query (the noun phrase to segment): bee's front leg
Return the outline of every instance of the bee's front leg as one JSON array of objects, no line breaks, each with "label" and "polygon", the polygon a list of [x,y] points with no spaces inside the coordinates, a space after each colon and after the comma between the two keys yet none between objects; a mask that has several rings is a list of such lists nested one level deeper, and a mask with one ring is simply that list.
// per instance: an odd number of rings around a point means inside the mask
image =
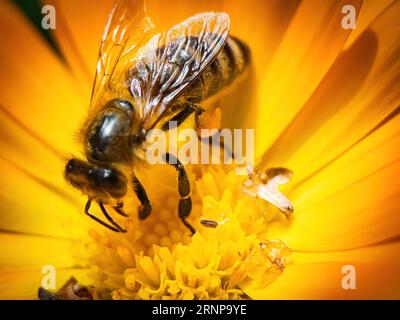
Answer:
[{"label": "bee's front leg", "polygon": [[102,202],[98,202],[99,206],[103,214],[109,222],[121,232],[126,233],[124,232],[128,232],[124,229],[114,221],[110,215],[107,211]]},{"label": "bee's front leg", "polygon": [[133,186],[135,193],[141,204],[141,206],[139,209],[139,219],[142,220],[146,219],[150,214],[152,209],[151,204],[149,200],[146,192],[143,186],[136,176],[133,176],[132,180]]},{"label": "bee's front leg", "polygon": [[166,153],[164,157],[166,162],[171,165],[175,167],[178,172],[178,189],[180,197],[178,210],[178,214],[184,225],[191,231],[192,235],[193,235],[197,232],[192,225],[185,220],[190,215],[192,208],[192,203],[190,193],[190,183],[186,172],[183,165],[178,158],[168,153]]}]

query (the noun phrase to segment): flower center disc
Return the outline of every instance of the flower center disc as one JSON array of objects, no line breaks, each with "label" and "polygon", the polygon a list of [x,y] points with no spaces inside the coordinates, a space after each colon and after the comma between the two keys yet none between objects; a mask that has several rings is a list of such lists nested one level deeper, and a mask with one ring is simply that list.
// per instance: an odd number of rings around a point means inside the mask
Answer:
[{"label": "flower center disc", "polygon": [[[250,197],[242,192],[243,176],[236,175],[235,170],[224,170],[218,166],[202,168],[192,166],[187,168],[192,187],[193,210],[188,220],[198,232],[192,237],[177,215],[178,199],[176,176],[175,170],[152,171],[151,175],[139,177],[147,189],[153,208],[151,215],[145,221],[140,221],[134,213],[124,222],[129,232],[122,234],[102,229],[90,230],[91,241],[89,245],[89,263],[95,288],[95,297],[101,298],[109,294],[115,299],[232,299],[247,298],[241,288],[245,285],[266,285],[282,272],[290,254],[289,250],[280,240],[267,240],[266,235],[270,221],[286,218],[277,209],[263,200]],[[134,212],[138,203],[133,201],[126,206]],[[208,227],[201,223],[202,220],[213,221],[213,228]]]}]

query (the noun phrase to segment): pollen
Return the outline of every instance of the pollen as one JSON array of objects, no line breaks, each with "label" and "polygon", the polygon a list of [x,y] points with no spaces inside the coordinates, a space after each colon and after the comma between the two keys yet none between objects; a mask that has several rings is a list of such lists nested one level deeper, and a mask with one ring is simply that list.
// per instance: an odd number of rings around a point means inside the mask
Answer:
[{"label": "pollen", "polygon": [[208,167],[199,169],[188,167],[188,173],[192,183],[193,210],[188,220],[198,230],[193,237],[177,217],[176,189],[158,180],[158,195],[153,202],[153,212],[147,220],[139,221],[133,214],[127,223],[128,233],[118,234],[102,229],[90,230],[91,240],[89,246],[91,274],[96,297],[107,296],[114,299],[246,299],[247,297],[241,287],[250,283],[261,286],[266,286],[283,272],[285,267],[290,261],[290,249],[281,241],[277,239],[266,240],[265,234],[269,227],[269,221],[280,215],[279,211],[262,198],[250,196],[241,190],[246,178],[236,174],[235,170]]}]

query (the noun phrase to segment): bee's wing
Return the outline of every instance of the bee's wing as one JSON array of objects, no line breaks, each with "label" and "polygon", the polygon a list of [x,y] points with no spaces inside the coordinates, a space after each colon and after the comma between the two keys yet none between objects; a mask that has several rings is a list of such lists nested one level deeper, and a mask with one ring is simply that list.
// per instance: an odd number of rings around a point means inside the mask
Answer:
[{"label": "bee's wing", "polygon": [[91,102],[91,108],[101,105],[101,100],[109,98],[106,94],[110,93],[114,97],[123,96],[122,92],[126,83],[126,71],[132,63],[140,47],[144,46],[155,33],[155,29],[151,20],[146,16],[144,0],[118,0],[115,4],[109,16],[103,36],[100,48],[95,79],[92,91]]},{"label": "bee's wing", "polygon": [[135,76],[131,80],[131,94],[141,99],[143,114],[142,127],[146,130],[154,128],[158,121],[165,115],[172,103],[187,86],[198,76],[220,51],[228,37],[230,22],[228,14],[210,12],[196,15],[171,28],[166,32],[155,35],[138,53]]}]

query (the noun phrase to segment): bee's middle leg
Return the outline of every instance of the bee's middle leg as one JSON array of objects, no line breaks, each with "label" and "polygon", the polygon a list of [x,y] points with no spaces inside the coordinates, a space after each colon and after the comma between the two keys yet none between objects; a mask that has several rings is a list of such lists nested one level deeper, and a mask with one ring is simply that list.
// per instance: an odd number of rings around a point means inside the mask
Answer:
[{"label": "bee's middle leg", "polygon": [[165,161],[169,164],[175,167],[178,172],[178,189],[180,197],[178,209],[178,213],[179,217],[184,225],[191,231],[193,236],[196,232],[195,228],[188,222],[187,223],[186,218],[190,215],[192,208],[192,202],[190,193],[191,193],[190,187],[190,183],[186,172],[183,165],[178,158],[166,152],[165,157]]}]

